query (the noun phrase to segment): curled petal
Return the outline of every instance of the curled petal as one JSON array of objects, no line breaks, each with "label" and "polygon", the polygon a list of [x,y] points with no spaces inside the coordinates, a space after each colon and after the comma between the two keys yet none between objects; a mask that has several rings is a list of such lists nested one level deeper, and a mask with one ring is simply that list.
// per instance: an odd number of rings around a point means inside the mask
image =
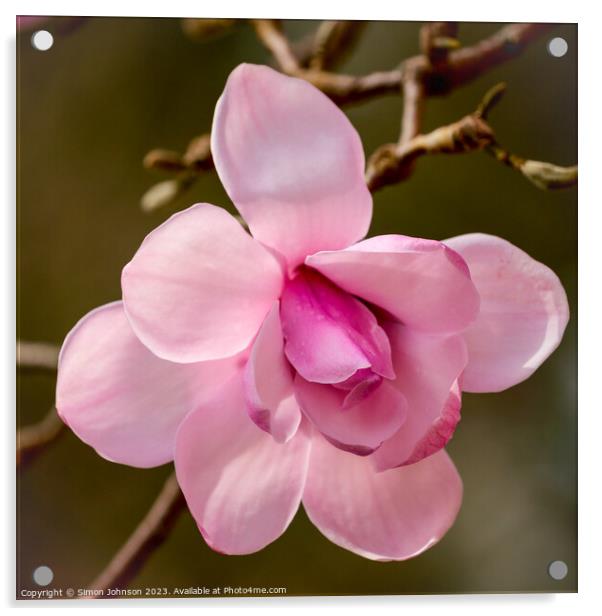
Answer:
[{"label": "curled petal", "polygon": [[285,352],[290,362],[303,378],[318,383],[339,383],[347,380],[358,371],[368,368],[386,378],[394,378],[389,341],[386,335],[369,309],[355,298],[337,288],[333,284],[316,272],[306,269],[286,284],[281,300],[281,315],[285,344]]},{"label": "curled petal", "polygon": [[462,498],[462,482],[451,460],[443,450],[415,464],[378,473],[374,468],[369,458],[362,458],[333,447],[324,440],[316,438],[313,443],[306,485],[303,496],[303,505],[312,523],[332,542],[363,557],[379,561],[403,560],[416,556],[439,541],[454,522],[460,507]]},{"label": "curled petal", "polygon": [[374,453],[372,459],[377,469],[382,470],[414,463],[437,452],[450,440],[459,421],[461,400],[457,382],[468,361],[466,347],[461,335],[457,334],[443,336],[420,333],[398,324],[388,324],[387,329],[392,346],[395,371],[398,376],[393,384],[407,399],[407,417],[403,426]]},{"label": "curled petal", "polygon": [[68,335],[61,350],[57,380],[56,405],[59,415],[81,440],[90,445],[102,456],[112,461],[139,467],[153,467],[172,460],[176,431],[184,416],[208,398],[239,369],[240,357],[184,365],[165,361],[154,355],[134,336],[120,301],[95,309],[83,318]]},{"label": "curled petal", "polygon": [[242,64],[232,72],[217,106],[213,123],[211,148],[217,171],[228,194],[248,224],[254,237],[284,255],[291,269],[304,260],[305,256],[319,250],[342,248],[362,238],[367,232],[372,214],[372,200],[364,179],[364,156],[359,136],[345,115],[330,99],[304,80],[285,76],[265,66]]},{"label": "curled petal", "polygon": [[309,382],[297,375],[295,382],[295,392],[302,410],[320,432],[335,446],[358,455],[369,455],[386,440],[396,433],[406,419],[406,401],[402,394],[388,382],[384,382],[372,393],[348,409],[345,404],[346,392],[333,387]]},{"label": "curled petal", "polygon": [[279,314],[279,303],[276,302],[263,323],[253,345],[250,357],[246,367],[244,379],[247,408],[251,417],[260,428],[271,434],[277,442],[286,442],[295,435],[301,420],[301,413],[294,396],[292,370],[284,354],[282,332]]},{"label": "curled petal", "polygon": [[287,527],[297,511],[305,481],[311,441],[302,427],[287,444],[280,444],[254,424],[245,411],[242,377],[238,376],[226,384],[218,396],[186,417],[177,434],[175,461],[177,477],[191,512],[205,540],[214,550],[227,554],[248,554],[258,551],[279,537]]},{"label": "curled petal", "polygon": [[544,362],[560,343],[569,318],[569,309],[566,294],[560,281],[553,271],[504,239],[486,234],[469,234],[449,239],[445,242],[461,254],[468,264],[473,279],[481,297],[481,309],[477,320],[464,332],[469,354],[469,362],[463,375],[462,386],[466,392],[490,392],[503,390],[525,380]]},{"label": "curled petal", "polygon": [[412,464],[421,460],[435,453],[445,447],[454,434],[457,425],[461,418],[461,391],[458,380],[453,385],[443,408],[439,416],[433,423],[431,427],[425,435],[422,440],[418,442],[414,449],[412,456],[407,460],[406,464]]},{"label": "curled petal", "polygon": [[131,261],[122,272],[122,285],[124,306],[134,331],[139,338],[154,354],[171,361],[186,363],[225,357],[238,353],[248,346],[280,291],[282,284],[282,272],[275,258],[249,236],[235,219],[223,209],[207,204],[198,204],[176,214],[148,235]]},{"label": "curled petal", "polygon": [[440,242],[398,235],[387,235],[370,238],[339,251],[323,252],[309,256],[306,260],[306,264],[316,269],[346,291],[383,308],[406,325],[421,331],[436,333],[451,333],[465,329],[477,317],[479,306],[479,297],[462,257]]}]

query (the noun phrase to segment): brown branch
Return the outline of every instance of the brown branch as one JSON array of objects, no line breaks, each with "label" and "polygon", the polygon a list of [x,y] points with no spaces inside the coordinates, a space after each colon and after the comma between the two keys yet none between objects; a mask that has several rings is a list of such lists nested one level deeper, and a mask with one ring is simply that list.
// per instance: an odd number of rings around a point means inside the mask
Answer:
[{"label": "brown branch", "polygon": [[300,68],[299,62],[291,47],[288,39],[283,32],[280,20],[253,19],[251,22],[259,39],[270,52],[273,56],[282,71],[288,74],[296,74]]},{"label": "brown branch", "polygon": [[[448,78],[448,89],[456,88],[473,80],[496,66],[517,56],[533,41],[552,28],[554,24],[538,24],[526,23],[524,24],[511,24],[502,28],[491,36],[482,40],[473,46],[461,48],[450,53],[447,66]],[[441,88],[435,88],[435,93]]]},{"label": "brown branch", "polygon": [[[421,37],[424,54],[408,58],[396,69],[355,76],[334,73],[319,69],[303,67],[304,59],[299,60],[277,20],[251,20],[258,38],[272,54],[283,72],[307,80],[341,106],[364,101],[382,95],[404,93],[406,99],[400,144],[407,143],[420,132],[420,121],[424,99],[429,96],[443,95],[477,77],[491,68],[515,56],[534,39],[551,27],[547,24],[514,24],[503,27],[493,35],[470,47],[454,49],[455,24],[436,22],[428,25]],[[175,152],[164,150],[152,150],[145,159],[145,165],[149,168],[175,172],[178,176],[152,186],[142,198],[142,208],[147,212],[172,203],[194,183],[198,174],[214,168],[209,150],[209,135],[202,135],[206,146],[193,165]],[[382,149],[391,149],[391,145],[385,145]]]},{"label": "brown branch", "polygon": [[[400,93],[404,75],[411,71],[422,84],[426,96],[435,96],[449,93],[452,89],[465,84],[497,65],[516,56],[531,42],[552,26],[548,24],[511,24],[473,46],[454,50],[448,53],[443,64],[434,63],[425,55],[414,56],[404,61],[398,69],[359,76],[344,75],[325,71],[301,68],[278,22],[274,20],[252,20],[259,39],[275,58],[281,69],[287,74],[305,79],[320,89],[339,105],[362,101],[379,95]],[[440,46],[442,37],[438,37]]]},{"label": "brown branch", "polygon": [[89,590],[101,590],[105,591],[110,588],[126,588],[131,581],[137,574],[155,550],[165,541],[175,524],[180,514],[185,508],[186,503],[174,473],[168,478],[159,494],[148,512],[125,543],[113,558],[103,572],[89,586]]},{"label": "brown branch", "polygon": [[405,144],[420,133],[425,100],[423,87],[419,80],[412,74],[408,74],[403,81],[404,104],[403,109],[401,133],[399,140],[399,145]]},{"label": "brown branch", "polygon": [[469,114],[460,120],[449,125],[441,127],[425,135],[417,135],[409,141],[402,144],[396,143],[386,144],[378,148],[368,160],[366,175],[366,182],[369,188],[373,192],[387,185],[397,183],[406,179],[413,173],[415,161],[420,157],[429,154],[459,154],[483,149],[494,141],[494,135],[492,130],[486,122],[475,114]]},{"label": "brown branch", "polygon": [[17,432],[16,459],[17,467],[22,468],[33,461],[47,446],[55,441],[64,433],[65,425],[58,416],[54,406],[39,423],[22,428]]},{"label": "brown branch", "polygon": [[143,164],[147,169],[177,173],[176,177],[154,185],[141,197],[141,206],[144,211],[151,212],[173,202],[190,188],[200,174],[215,169],[210,149],[210,135],[206,133],[192,139],[183,154],[169,150],[161,149],[155,149],[148,152],[144,159]]},{"label": "brown branch", "polygon": [[290,44],[277,20],[251,20],[258,38],[273,56],[282,71],[289,75],[304,79],[311,83],[326,94],[336,103],[340,105],[387,93],[398,93],[401,83],[401,69],[385,72],[377,72],[362,76],[355,76],[345,75],[314,69],[301,67],[292,49]]},{"label": "brown branch", "polygon": [[451,50],[459,48],[460,44],[457,38],[458,30],[458,24],[455,22],[429,22],[421,28],[419,37],[421,52],[428,60],[431,65],[439,68],[445,66],[448,61],[448,57]]},{"label": "brown branch", "polygon": [[301,62],[302,66],[306,64],[312,69],[317,70],[332,69],[348,55],[357,42],[366,25],[365,21],[322,21],[312,37],[311,46],[308,56],[307,62]]},{"label": "brown branch", "polygon": [[406,180],[413,172],[416,160],[424,155],[445,154],[458,154],[484,150],[493,156],[499,162],[519,172],[540,189],[556,189],[570,187],[577,183],[577,166],[563,167],[544,162],[524,159],[508,152],[497,142],[494,131],[487,121],[487,117],[492,108],[500,101],[507,86],[501,82],[489,90],[485,95],[474,112],[451,124],[439,128],[427,134],[419,134],[407,141],[382,145],[376,150],[368,160],[366,175],[366,181],[369,189],[373,192],[385,186]]},{"label": "brown branch", "polygon": [[16,353],[17,367],[22,369],[56,371],[59,353],[59,348],[55,345],[49,343],[39,342],[17,341]]}]

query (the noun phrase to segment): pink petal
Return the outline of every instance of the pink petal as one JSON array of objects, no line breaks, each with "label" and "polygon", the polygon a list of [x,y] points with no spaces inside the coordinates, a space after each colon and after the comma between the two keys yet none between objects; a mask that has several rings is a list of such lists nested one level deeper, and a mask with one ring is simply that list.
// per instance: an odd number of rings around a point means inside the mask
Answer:
[{"label": "pink petal", "polygon": [[242,64],[232,72],[216,108],[213,125],[211,148],[218,174],[229,196],[247,222],[254,237],[284,255],[291,269],[304,260],[305,256],[319,250],[343,248],[363,237],[367,232],[372,214],[372,201],[364,180],[364,156],[359,136],[343,112],[315,87],[302,80],[285,76],[265,66]]},{"label": "pink petal", "polygon": [[383,308],[405,324],[423,331],[439,333],[460,331],[468,326],[478,315],[479,298],[465,263],[460,256],[440,242],[397,235],[386,235],[370,238],[340,251],[318,253],[308,257],[305,263],[319,271],[345,290]]},{"label": "pink petal", "polygon": [[286,356],[299,374],[308,380],[320,383],[339,383],[351,377],[356,371],[368,368],[386,378],[395,378],[392,367],[390,346],[386,335],[369,309],[356,299],[337,288],[316,272],[304,268],[294,279],[287,282],[281,300],[281,314]]},{"label": "pink petal", "polygon": [[451,437],[460,418],[460,396],[457,388],[450,393],[468,361],[466,347],[461,335],[431,335],[413,331],[401,325],[390,324],[387,328],[392,347],[395,371],[398,377],[394,384],[407,400],[407,417],[403,426],[374,453],[372,459],[377,469],[381,470],[414,463],[444,447]]},{"label": "pink petal", "polygon": [[277,442],[286,442],[295,435],[301,420],[301,414],[294,396],[292,370],[284,354],[283,345],[284,344],[279,314],[279,303],[276,302],[266,318],[253,345],[250,357],[245,370],[245,395],[250,416],[260,428],[271,434]]},{"label": "pink petal", "polygon": [[214,550],[228,554],[248,554],[258,551],[279,537],[287,527],[298,508],[305,481],[311,441],[302,427],[287,444],[280,444],[254,424],[245,411],[242,378],[237,376],[223,388],[220,395],[186,417],[177,434],[175,462],[177,478],[185,496],[190,510],[205,540]]},{"label": "pink petal", "polygon": [[406,401],[397,389],[385,382],[368,396],[350,408],[344,408],[346,392],[333,387],[309,382],[297,375],[295,382],[295,391],[302,410],[320,432],[335,446],[358,455],[368,455],[399,430],[406,417]]},{"label": "pink petal", "polygon": [[469,362],[463,377],[462,386],[465,391],[478,392],[501,391],[527,379],[559,345],[569,318],[569,309],[566,294],[559,279],[554,272],[506,240],[486,234],[469,234],[449,239],[445,242],[459,252],[467,262],[481,298],[481,310],[475,323],[464,333],[469,353]]},{"label": "pink petal", "polygon": [[332,387],[348,392],[343,401],[343,409],[350,408],[366,398],[380,386],[383,380],[381,376],[373,373],[371,369],[365,368],[359,370],[346,380],[339,383],[334,383]]},{"label": "pink petal", "polygon": [[281,289],[282,272],[274,257],[248,235],[237,221],[223,209],[207,204],[197,204],[173,216],[147,236],[132,260],[124,269],[122,275],[123,302],[134,332],[153,353],[165,359],[180,362],[193,362],[230,356],[245,349],[251,341]]},{"label": "pink petal", "polygon": [[232,376],[243,359],[236,357],[215,361],[183,365],[165,361],[155,356],[134,336],[120,301],[94,309],[76,325],[66,338],[60,354],[56,396],[56,404],[59,415],[81,440],[92,446],[101,456],[113,461],[139,467],[153,467],[172,460],[176,431],[184,416],[214,394],[217,389]]},{"label": "pink petal", "polygon": [[462,482],[451,460],[443,450],[415,464],[378,473],[369,459],[356,456],[331,446],[323,439],[314,438],[303,500],[303,505],[311,521],[332,542],[363,557],[379,561],[403,560],[416,556],[439,541],[455,521],[462,499]]}]

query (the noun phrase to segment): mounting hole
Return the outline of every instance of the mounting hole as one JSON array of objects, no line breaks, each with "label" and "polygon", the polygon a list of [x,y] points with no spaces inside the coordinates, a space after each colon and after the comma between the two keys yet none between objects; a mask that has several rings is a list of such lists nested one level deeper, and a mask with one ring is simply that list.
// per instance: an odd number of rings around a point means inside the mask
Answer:
[{"label": "mounting hole", "polygon": [[567,41],[563,38],[559,37],[555,37],[548,42],[548,51],[553,57],[560,58],[566,55],[568,49],[568,45]]},{"label": "mounting hole", "polygon": [[33,578],[36,584],[40,586],[46,586],[50,584],[54,578],[54,574],[52,570],[47,566],[43,565],[36,568],[33,573]]},{"label": "mounting hole", "polygon": [[562,580],[567,576],[568,572],[568,567],[565,562],[560,560],[556,560],[551,563],[548,568],[548,572],[550,576],[555,580]]},{"label": "mounting hole", "polygon": [[51,33],[45,30],[39,30],[34,33],[31,38],[31,43],[34,48],[39,51],[45,51],[49,50],[52,46],[54,41],[53,37]]}]

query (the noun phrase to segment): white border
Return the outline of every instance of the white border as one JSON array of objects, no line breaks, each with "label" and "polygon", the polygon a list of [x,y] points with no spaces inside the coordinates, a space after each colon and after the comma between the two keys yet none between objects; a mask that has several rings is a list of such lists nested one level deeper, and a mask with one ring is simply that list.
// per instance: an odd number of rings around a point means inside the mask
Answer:
[{"label": "white border", "polygon": [[[14,15],[19,14],[37,14],[138,16],[271,17],[316,19],[333,18],[418,20],[579,22],[579,32],[579,304],[579,593],[560,595],[471,595],[406,597],[290,598],[281,600],[233,599],[206,602],[166,600],[137,602],[115,601],[104,603],[85,602],[85,606],[106,611],[188,608],[206,611],[240,609],[251,612],[267,609],[343,611],[355,613],[374,607],[386,612],[409,610],[414,614],[444,612],[450,616],[477,613],[506,614],[508,610],[519,606],[534,614],[566,614],[567,610],[588,610],[598,603],[602,516],[600,490],[599,440],[602,433],[602,407],[596,385],[600,382],[600,323],[602,316],[600,285],[602,259],[598,251],[602,204],[599,183],[602,163],[600,126],[602,122],[602,98],[600,90],[600,47],[602,22],[593,2],[580,1],[540,3],[510,0],[489,3],[470,0],[415,2],[368,0],[361,4],[320,0],[306,0],[293,5],[272,0],[198,2],[175,0],[165,3],[143,3],[126,0],[106,0],[100,4],[56,0],[52,2],[35,1],[9,2],[4,5],[2,24],[5,56],[2,66],[2,82],[6,91],[1,100],[4,144],[1,150],[3,191],[1,248],[3,294],[0,342],[2,350],[0,390],[5,393],[4,416],[3,478],[6,482],[1,515],[5,547],[0,569],[0,595],[4,603],[29,610],[42,606],[41,602],[33,604],[15,603],[14,597],[14,389],[15,173],[14,154],[15,120]],[[83,602],[45,603],[47,609],[84,607]]]}]

